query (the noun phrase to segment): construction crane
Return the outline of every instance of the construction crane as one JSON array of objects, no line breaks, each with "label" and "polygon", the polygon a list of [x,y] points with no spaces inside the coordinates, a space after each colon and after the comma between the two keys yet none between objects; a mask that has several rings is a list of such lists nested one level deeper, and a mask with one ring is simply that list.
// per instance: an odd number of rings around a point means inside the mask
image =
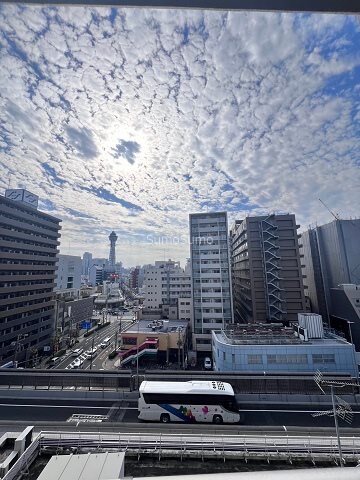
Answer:
[{"label": "construction crane", "polygon": [[318,199],[322,204],[336,220],[340,220],[340,218],[339,214],[335,213],[332,211],[330,209],[320,198]]}]

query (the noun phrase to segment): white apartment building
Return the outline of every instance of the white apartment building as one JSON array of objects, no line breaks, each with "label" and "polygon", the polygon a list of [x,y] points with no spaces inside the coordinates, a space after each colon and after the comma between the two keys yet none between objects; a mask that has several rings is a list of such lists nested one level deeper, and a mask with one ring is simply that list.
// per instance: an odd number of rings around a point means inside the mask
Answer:
[{"label": "white apartment building", "polygon": [[82,275],[87,277],[88,278],[90,272],[90,268],[91,268],[93,264],[92,253],[88,252],[84,252],[82,260]]},{"label": "white apartment building", "polygon": [[58,259],[58,266],[56,274],[56,284],[55,291],[75,290],[79,290],[81,285],[82,264],[82,260],[80,256],[65,255],[59,254]]},{"label": "white apartment building", "polygon": [[212,213],[190,214],[190,239],[193,307],[193,349],[197,351],[211,352],[211,337],[212,331],[222,329],[233,322],[232,297],[228,227],[226,212],[216,212]]},{"label": "white apartment building", "polygon": [[170,260],[166,261],[156,261],[154,265],[148,265],[144,267],[144,309],[159,309],[164,305],[177,306],[179,319],[187,320],[191,323],[192,317],[191,278],[190,273],[188,268],[183,269],[178,262]]}]

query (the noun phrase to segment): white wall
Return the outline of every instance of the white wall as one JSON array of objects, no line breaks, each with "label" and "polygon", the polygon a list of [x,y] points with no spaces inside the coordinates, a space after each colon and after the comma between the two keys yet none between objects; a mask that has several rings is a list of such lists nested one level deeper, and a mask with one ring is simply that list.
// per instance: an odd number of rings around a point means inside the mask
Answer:
[{"label": "white wall", "polygon": [[82,264],[82,260],[80,256],[62,255],[60,254],[58,257],[58,267],[56,280],[56,284],[55,291],[61,291],[73,289],[80,289],[81,284]]}]

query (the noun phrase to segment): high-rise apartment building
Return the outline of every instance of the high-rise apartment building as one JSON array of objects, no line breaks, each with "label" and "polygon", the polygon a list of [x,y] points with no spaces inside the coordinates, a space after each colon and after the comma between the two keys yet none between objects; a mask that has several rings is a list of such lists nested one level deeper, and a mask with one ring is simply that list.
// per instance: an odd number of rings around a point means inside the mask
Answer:
[{"label": "high-rise apartment building", "polygon": [[296,223],[294,215],[290,214],[249,217],[243,220],[236,221],[230,233],[231,241],[232,273],[235,323],[286,322],[297,321],[297,313],[306,311],[302,275],[297,231],[299,227]]},{"label": "high-rise apartment building", "polygon": [[86,276],[87,278],[89,277],[90,269],[92,268],[93,262],[92,253],[88,252],[84,252],[82,260],[82,275]]},{"label": "high-rise apartment building", "polygon": [[304,282],[306,289],[306,294],[310,299],[312,311],[321,314],[324,320],[328,321],[331,314],[332,305],[330,289],[342,284],[360,284],[360,219],[352,220],[335,220],[327,224],[315,227],[303,232],[301,241],[302,245],[301,252],[303,256],[302,262],[303,266]]},{"label": "high-rise apartment building", "polygon": [[230,266],[229,244],[227,216],[226,212],[215,212],[213,213],[206,213],[190,214],[190,240],[192,291],[194,317],[193,324],[193,350],[211,352],[211,330],[223,328],[233,322],[232,307],[232,296]]},{"label": "high-rise apartment building", "polygon": [[[2,363],[16,359],[19,363],[28,360],[51,347],[54,322],[54,292],[56,273],[56,266],[59,242],[60,220],[37,210],[37,197],[29,192],[18,190],[6,190],[6,197],[0,196],[0,359]],[[19,364],[24,367],[24,362]]]}]

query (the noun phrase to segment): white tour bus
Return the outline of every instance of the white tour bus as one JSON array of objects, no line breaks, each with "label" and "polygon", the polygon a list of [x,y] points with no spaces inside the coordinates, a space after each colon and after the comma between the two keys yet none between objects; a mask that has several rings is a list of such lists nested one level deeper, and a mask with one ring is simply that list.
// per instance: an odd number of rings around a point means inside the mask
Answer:
[{"label": "white tour bus", "polygon": [[150,421],[159,421],[165,423],[172,421],[181,421],[189,423],[194,422],[211,422],[216,424],[229,423],[239,423],[240,419],[239,408],[237,404],[232,386],[228,383],[217,381],[199,381],[177,382],[153,381],[143,381],[140,386],[139,391],[140,395],[138,405],[139,414],[138,416],[139,420]]}]

